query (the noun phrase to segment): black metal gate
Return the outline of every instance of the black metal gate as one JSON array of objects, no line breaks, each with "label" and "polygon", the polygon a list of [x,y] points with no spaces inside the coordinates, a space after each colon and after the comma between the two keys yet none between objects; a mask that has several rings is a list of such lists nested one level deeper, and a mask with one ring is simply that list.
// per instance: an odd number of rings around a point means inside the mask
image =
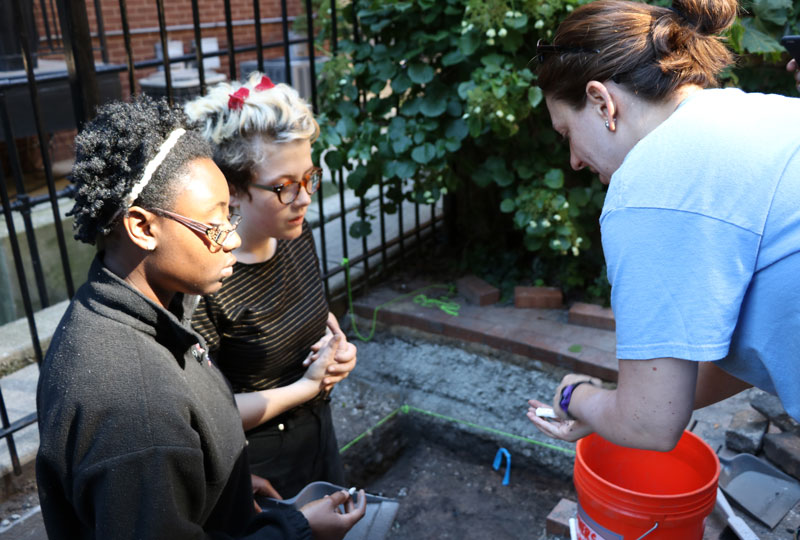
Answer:
[{"label": "black metal gate", "polygon": [[[191,8],[191,23],[168,24],[167,17],[175,14],[173,1],[167,9],[163,0],[94,0],[91,10],[84,0],[11,0],[3,3],[0,26],[0,120],[4,136],[0,143],[0,195],[22,308],[30,334],[32,355],[39,363],[43,356],[35,313],[59,300],[52,295],[47,279],[57,265],[66,299],[74,295],[75,285],[68,250],[73,240],[65,235],[59,202],[72,196],[72,188],[54,175],[53,152],[70,143],[75,130],[90,118],[97,105],[108,99],[123,99],[146,84],[140,75],[161,69],[155,89],[172,101],[201,93],[220,76],[209,63],[227,64],[227,77],[233,80],[242,76],[245,64],[269,74],[277,82],[299,85],[302,81],[293,81],[293,74],[308,73],[305,96],[318,112],[316,45],[323,39],[335,55],[340,22],[335,0],[280,0],[278,13],[262,13],[262,0],[223,0],[222,9],[201,11],[199,0],[184,0],[186,12]],[[421,218],[419,203],[409,204],[406,217],[413,212],[413,223],[407,227],[401,210],[393,233],[388,233],[385,215],[379,214],[380,240],[370,247],[365,236],[356,250],[348,245],[347,212],[363,212],[372,201],[383,207],[383,186],[369,198],[346,195],[344,172],[336,171],[329,175],[338,192],[338,208],[332,209],[318,196],[318,239],[326,293],[331,301],[344,295],[341,280],[346,269],[340,263],[329,260],[333,230],[341,229],[339,253],[348,259],[351,268],[358,265],[361,283],[366,283],[391,265],[392,260],[406,257],[411,247],[435,231],[436,221],[442,219],[442,207],[425,208],[428,218]],[[22,473],[14,441],[15,432],[36,422],[35,412],[11,421],[0,390],[0,436],[6,440],[15,473]],[[57,252],[56,263],[44,260],[33,214],[47,207],[51,216]],[[181,35],[193,37],[193,52],[172,54],[170,36]],[[155,10],[157,25],[144,26],[130,15],[143,9],[143,5]],[[175,64],[194,63],[190,85],[174,80]],[[141,52],[142,36],[155,35],[153,56]],[[28,181],[32,161],[35,175],[45,184],[33,193]],[[41,67],[53,57],[60,58],[62,68],[48,69]],[[325,34],[320,37],[318,12],[325,11]],[[293,46],[305,47],[308,55],[298,62]],[[306,27],[304,36],[293,35],[290,24]],[[209,34],[224,33],[223,43],[207,40]],[[20,147],[20,141],[39,150],[25,154]],[[341,222],[326,234],[326,223]],[[246,32],[246,39],[236,39],[236,32]],[[23,229],[24,235],[18,238],[17,228]],[[357,31],[356,20],[348,24]],[[337,275],[340,283],[332,284]]]}]

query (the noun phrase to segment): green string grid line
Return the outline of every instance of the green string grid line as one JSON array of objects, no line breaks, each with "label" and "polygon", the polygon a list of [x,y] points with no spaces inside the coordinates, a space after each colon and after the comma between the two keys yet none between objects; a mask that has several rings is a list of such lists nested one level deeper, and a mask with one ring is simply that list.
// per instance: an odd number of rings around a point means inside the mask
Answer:
[{"label": "green string grid line", "polygon": [[341,455],[355,444],[400,412],[407,414],[412,411],[440,419],[460,424],[499,435],[519,441],[543,447],[561,452],[571,456],[575,456],[575,450],[560,447],[549,443],[543,442],[484,426],[445,415],[404,404],[397,408],[345,445],[340,450]]},{"label": "green string grid line", "polygon": [[[368,336],[364,337],[359,331],[357,327],[353,305],[352,293],[349,270],[349,260],[343,257],[342,262],[345,273],[345,280],[347,292],[351,322],[354,333],[358,339],[364,342],[368,342],[373,338],[377,325],[377,315],[379,310],[391,304],[431,288],[444,288],[448,290],[448,294],[454,294],[454,285],[434,284],[423,287],[397,297],[380,305],[376,306],[373,312],[370,331]],[[421,297],[418,302],[415,297],[415,302],[425,306],[432,305],[436,305],[446,313],[457,316],[457,312],[460,305],[454,302],[443,302],[439,300],[429,299],[423,295],[418,295]]]}]

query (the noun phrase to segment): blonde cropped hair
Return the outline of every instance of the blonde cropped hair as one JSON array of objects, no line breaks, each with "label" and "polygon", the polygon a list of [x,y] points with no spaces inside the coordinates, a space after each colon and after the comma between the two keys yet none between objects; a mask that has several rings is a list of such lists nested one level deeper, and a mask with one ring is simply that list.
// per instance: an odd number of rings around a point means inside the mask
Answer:
[{"label": "blonde cropped hair", "polygon": [[214,145],[214,160],[225,175],[235,194],[247,194],[256,166],[264,163],[263,144],[278,144],[301,140],[316,141],[320,131],[309,104],[291,87],[282,83],[274,85],[261,73],[253,72],[244,84],[238,82],[217,84],[209,90],[208,94],[188,102],[184,107],[187,117],[209,142]]}]

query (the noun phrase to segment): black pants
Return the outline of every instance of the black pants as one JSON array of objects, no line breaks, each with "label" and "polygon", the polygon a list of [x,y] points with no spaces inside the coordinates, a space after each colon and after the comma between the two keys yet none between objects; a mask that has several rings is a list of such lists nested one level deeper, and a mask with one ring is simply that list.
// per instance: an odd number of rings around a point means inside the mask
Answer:
[{"label": "black pants", "polygon": [[344,476],[333,426],[330,408],[328,400],[319,400],[296,408],[246,433],[251,473],[268,479],[283,498],[291,498],[310,482],[321,480],[344,486]]}]

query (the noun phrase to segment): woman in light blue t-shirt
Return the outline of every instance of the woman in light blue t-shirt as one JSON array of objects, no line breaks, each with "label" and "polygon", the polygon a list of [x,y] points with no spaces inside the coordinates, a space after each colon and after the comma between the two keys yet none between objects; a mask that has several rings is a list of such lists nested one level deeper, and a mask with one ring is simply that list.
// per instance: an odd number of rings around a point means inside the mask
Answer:
[{"label": "woman in light blue t-shirt", "polygon": [[800,367],[796,361],[800,353],[800,286],[794,278],[800,270],[800,217],[795,202],[800,199],[800,99],[743,92],[737,89],[715,89],[717,74],[732,62],[732,56],[717,36],[736,19],[736,0],[675,0],[671,9],[623,0],[598,0],[575,10],[560,26],[551,45],[538,45],[539,79],[554,127],[569,143],[573,169],[590,168],[609,187],[600,222],[617,327],[618,385],[615,390],[603,389],[587,375],[569,374],[556,389],[553,404],[559,418],[552,422],[536,416],[535,408],[545,404],[531,399],[528,417],[541,431],[553,437],[573,441],[594,432],[619,445],[667,451],[676,445],[694,410],[755,385],[780,397],[788,413],[800,420]]}]

